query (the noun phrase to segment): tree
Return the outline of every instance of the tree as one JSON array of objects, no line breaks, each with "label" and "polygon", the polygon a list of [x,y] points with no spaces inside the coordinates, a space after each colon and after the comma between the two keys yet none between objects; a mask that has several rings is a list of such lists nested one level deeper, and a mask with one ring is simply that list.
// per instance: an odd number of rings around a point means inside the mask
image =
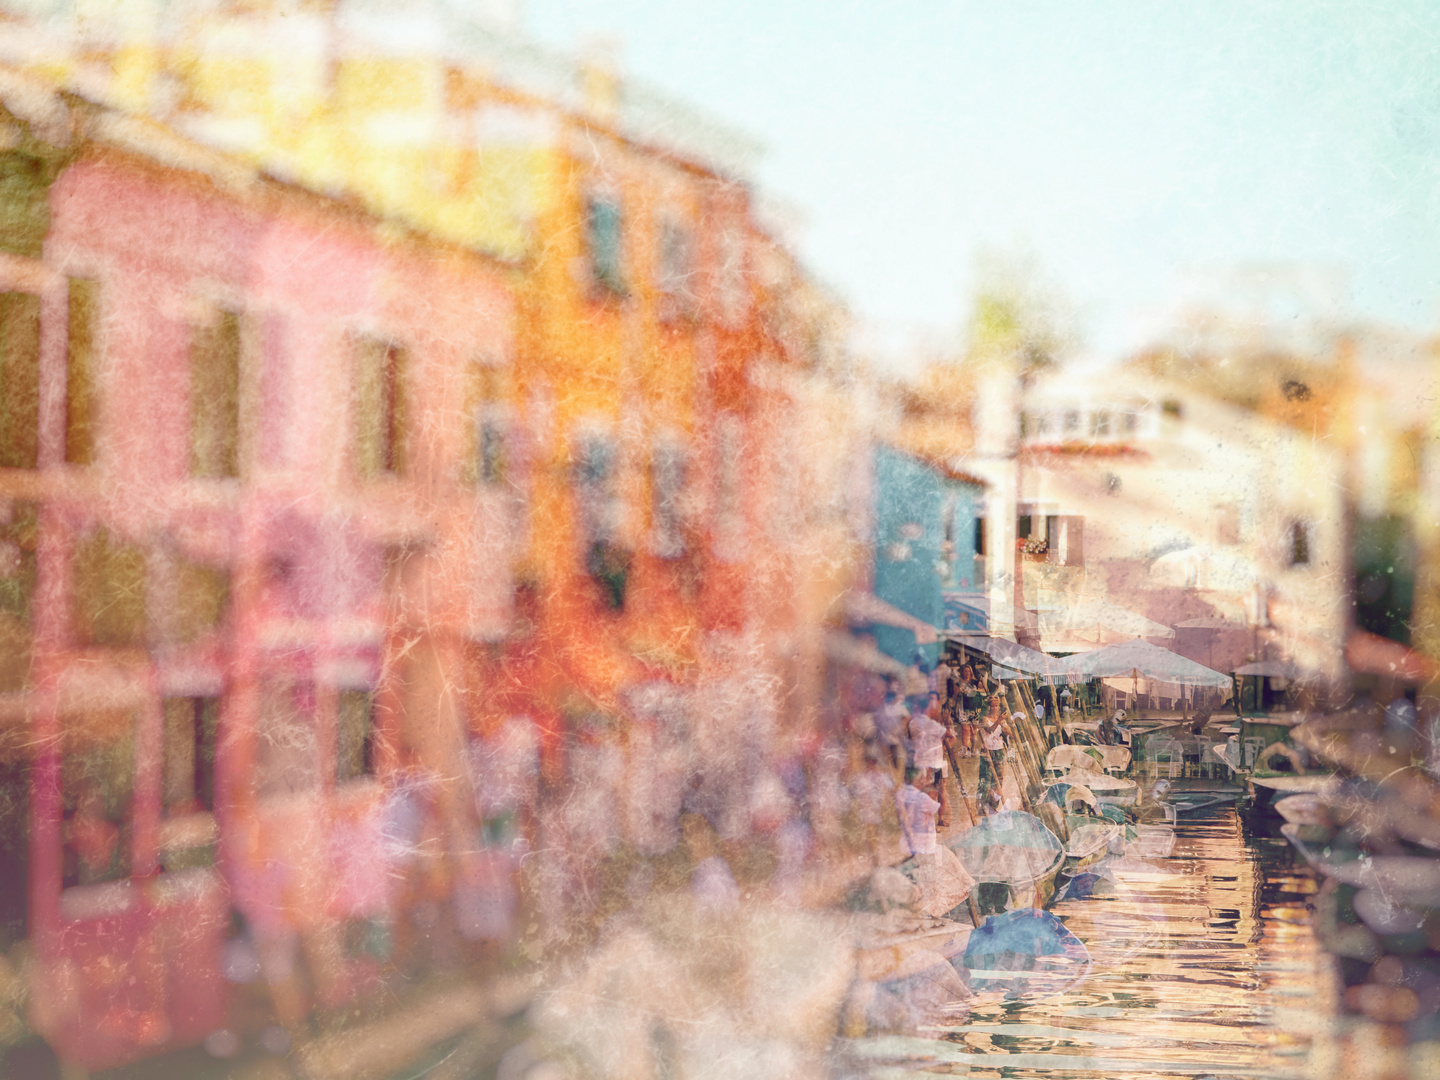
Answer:
[{"label": "tree", "polygon": [[1037,375],[1054,367],[1077,348],[1080,339],[1078,312],[1056,283],[1044,274],[1038,255],[1029,248],[1010,249],[984,248],[977,254],[975,270],[976,289],[967,332],[967,355],[972,362],[1010,364],[1025,384]]}]

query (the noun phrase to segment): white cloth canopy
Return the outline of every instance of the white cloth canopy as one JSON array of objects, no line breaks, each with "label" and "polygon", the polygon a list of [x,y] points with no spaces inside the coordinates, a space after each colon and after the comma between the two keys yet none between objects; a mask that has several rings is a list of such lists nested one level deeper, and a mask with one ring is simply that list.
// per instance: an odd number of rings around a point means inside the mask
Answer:
[{"label": "white cloth canopy", "polygon": [[966,647],[985,654],[998,664],[1011,671],[1050,676],[1063,679],[1068,675],[1068,668],[1063,660],[1005,639],[989,637],[963,637],[952,635],[956,640],[960,640]]},{"label": "white cloth canopy", "polygon": [[1123,677],[1133,675],[1168,683],[1197,686],[1230,687],[1232,683],[1229,677],[1161,647],[1138,639],[1067,657],[1067,666],[1074,674],[1091,678]]}]

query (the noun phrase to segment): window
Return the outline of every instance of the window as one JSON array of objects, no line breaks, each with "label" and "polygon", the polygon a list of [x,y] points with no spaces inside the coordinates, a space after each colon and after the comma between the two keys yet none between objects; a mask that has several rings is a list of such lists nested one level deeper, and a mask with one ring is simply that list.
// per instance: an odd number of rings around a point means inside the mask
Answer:
[{"label": "window", "polygon": [[98,405],[97,379],[99,355],[98,341],[99,289],[96,281],[76,278],[69,281],[68,344],[66,375],[66,412],[65,461],[70,464],[87,465],[94,461]]},{"label": "window", "polygon": [[618,448],[612,438],[598,433],[588,433],[577,437],[574,459],[574,474],[581,532],[587,541],[593,543],[607,543],[616,540],[619,524],[619,508],[616,487],[618,467]]},{"label": "window", "polygon": [[163,795],[166,816],[177,816],[202,811],[213,811],[215,794],[215,763],[220,700],[215,697],[175,697],[163,701],[164,729],[164,766]]},{"label": "window", "polygon": [[38,260],[43,254],[43,243],[49,227],[49,188],[53,167],[39,157],[16,150],[0,154],[0,250]]},{"label": "window", "polygon": [[673,559],[685,554],[685,544],[682,500],[686,476],[686,456],[684,447],[676,440],[663,439],[656,442],[651,454],[652,532],[654,551],[660,558]]},{"label": "window", "polygon": [[508,418],[503,402],[503,374],[496,366],[477,364],[473,366],[471,413],[473,419],[472,442],[472,458],[468,468],[468,474],[472,483],[488,486],[498,485],[506,479]]},{"label": "window", "polygon": [[1401,516],[1377,518],[1356,518],[1353,527],[1353,554],[1355,622],[1358,627],[1402,644],[1410,644],[1410,620],[1413,612],[1417,558],[1415,541],[1410,522]]},{"label": "window", "polygon": [[599,288],[616,295],[623,295],[625,291],[623,248],[623,224],[620,203],[612,197],[591,196],[586,205],[586,237],[592,282]]},{"label": "window", "polygon": [[1052,560],[1058,564],[1068,566],[1084,566],[1084,517],[1079,515],[1061,515],[1051,519],[1050,533]]},{"label": "window", "polygon": [[354,460],[357,473],[363,477],[397,475],[403,471],[406,415],[405,384],[407,361],[405,349],[395,344],[372,338],[359,338],[355,345],[353,384],[354,433]]},{"label": "window", "polygon": [[1080,414],[1079,410],[1071,409],[1065,411],[1063,419],[1063,430],[1066,435],[1073,435],[1079,432],[1080,428]]},{"label": "window", "polygon": [[226,569],[206,566],[177,557],[171,567],[174,592],[166,611],[170,641],[174,643],[190,643],[219,627],[228,605],[230,590],[230,575]]},{"label": "window", "polygon": [[33,469],[37,467],[39,412],[38,408],[40,300],[38,296],[22,293],[0,293],[0,468]]},{"label": "window", "polygon": [[607,605],[617,610],[623,607],[629,569],[629,554],[619,546],[622,506],[618,492],[619,450],[612,438],[599,433],[590,433],[577,437],[574,453],[574,477],[577,515],[587,571],[601,588]]},{"label": "window", "polygon": [[1100,410],[1091,414],[1091,435],[1097,438],[1110,436],[1111,431],[1111,416],[1109,412],[1104,410]]},{"label": "window", "polygon": [[1297,520],[1290,523],[1289,565],[1293,566],[1308,565],[1311,559],[1310,548],[1310,532],[1308,524],[1303,521]]},{"label": "window", "polygon": [[1133,434],[1137,431],[1139,419],[1138,414],[1134,409],[1126,409],[1122,415],[1122,431],[1128,435]]},{"label": "window", "polygon": [[674,217],[661,220],[657,238],[657,287],[661,295],[659,315],[664,321],[689,315],[693,302],[692,278],[694,266],[693,243],[690,230]]},{"label": "window", "polygon": [[71,579],[73,628],[77,642],[83,645],[124,647],[144,645],[146,628],[146,562],[144,552],[137,546],[126,543],[103,527],[96,527],[79,540],[74,552]]},{"label": "window", "polygon": [[35,503],[0,502],[0,691],[13,691],[23,689],[30,676],[31,645],[32,641],[31,605],[36,581],[36,554],[38,527],[38,509]]},{"label": "window", "polygon": [[218,478],[238,476],[240,353],[240,318],[233,312],[220,310],[210,324],[192,327],[190,348],[191,474],[198,477]]},{"label": "window", "polygon": [[499,485],[504,479],[506,464],[506,425],[503,413],[496,405],[485,405],[477,412],[475,437],[477,450],[474,469],[478,483],[489,486]]},{"label": "window", "polygon": [[62,758],[60,771],[64,843],[62,885],[66,888],[124,879],[130,875],[130,820],[134,790],[134,716],[118,713],[66,717],[66,728],[84,743],[70,747]]},{"label": "window", "polygon": [[337,706],[337,781],[342,782],[364,776],[374,775],[376,768],[374,747],[375,737],[375,694],[368,690],[346,689],[339,692]]}]

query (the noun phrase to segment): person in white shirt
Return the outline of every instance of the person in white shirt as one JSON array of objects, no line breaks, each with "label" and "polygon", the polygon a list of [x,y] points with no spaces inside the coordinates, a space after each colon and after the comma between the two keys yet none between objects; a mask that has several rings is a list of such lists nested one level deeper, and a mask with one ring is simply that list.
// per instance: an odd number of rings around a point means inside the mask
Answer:
[{"label": "person in white shirt", "polygon": [[938,697],[932,695],[930,708],[923,714],[909,718],[907,730],[913,752],[913,765],[932,787],[938,796],[939,818],[938,824],[942,826],[948,825],[948,807],[944,787],[944,742],[949,730],[934,715],[938,710]]},{"label": "person in white shirt", "polygon": [[906,768],[906,783],[895,791],[895,801],[901,827],[902,841],[908,855],[934,855],[937,851],[936,815],[941,805],[914,785],[917,769]]}]

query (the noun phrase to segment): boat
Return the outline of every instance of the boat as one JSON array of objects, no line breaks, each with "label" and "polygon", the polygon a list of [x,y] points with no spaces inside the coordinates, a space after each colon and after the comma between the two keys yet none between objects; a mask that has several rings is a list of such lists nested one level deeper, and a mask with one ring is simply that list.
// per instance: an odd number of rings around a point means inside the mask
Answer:
[{"label": "boat", "polygon": [[1047,787],[1062,783],[1071,786],[1084,786],[1092,792],[1099,803],[1121,806],[1134,806],[1138,800],[1139,786],[1134,780],[1097,773],[1071,771],[1058,778],[1046,782]]},{"label": "boat", "polygon": [[1176,842],[1176,834],[1173,826],[1160,824],[1141,824],[1133,827],[1138,835],[1127,840],[1122,854],[1138,859],[1167,858],[1171,856]]},{"label": "boat", "polygon": [[955,966],[973,992],[1002,991],[1008,999],[1063,993],[1080,983],[1091,971],[1091,958],[1084,944],[1057,918],[1047,911],[1034,908],[1013,910],[989,918],[970,934],[963,956]]},{"label": "boat", "polygon": [[1053,898],[1056,877],[1065,861],[1065,846],[1038,818],[1019,811],[1005,811],[984,817],[972,828],[945,842],[977,884],[973,894],[981,912],[1016,908],[1043,907]]},{"label": "boat", "polygon": [[1121,832],[1121,827],[1109,822],[1096,822],[1092,822],[1072,828],[1066,850],[1062,873],[1072,877],[1097,862],[1108,854],[1111,841]]},{"label": "boat", "polygon": [[1423,930],[1426,919],[1426,910],[1403,906],[1377,888],[1365,888],[1357,891],[1352,899],[1352,906],[1363,923],[1376,933],[1387,936],[1413,934]]},{"label": "boat", "polygon": [[1311,793],[1323,796],[1334,793],[1340,785],[1340,779],[1332,773],[1277,773],[1265,775],[1257,772],[1248,777],[1252,795],[1252,806],[1257,809],[1268,807],[1274,799],[1296,794]]},{"label": "boat", "polygon": [[1389,903],[1416,910],[1428,910],[1440,905],[1440,861],[1430,856],[1405,854],[1373,855],[1355,844],[1345,832],[1336,835],[1330,830],[1287,822],[1281,826],[1281,832],[1317,872],[1362,890],[1376,890]]},{"label": "boat", "polygon": [[1177,815],[1189,814],[1218,805],[1232,803],[1236,797],[1233,792],[1191,791],[1187,792],[1177,792],[1167,796],[1165,800]]},{"label": "boat", "polygon": [[1299,825],[1332,826],[1332,821],[1319,794],[1312,792],[1303,792],[1285,796],[1273,802],[1274,809],[1288,822]]}]

